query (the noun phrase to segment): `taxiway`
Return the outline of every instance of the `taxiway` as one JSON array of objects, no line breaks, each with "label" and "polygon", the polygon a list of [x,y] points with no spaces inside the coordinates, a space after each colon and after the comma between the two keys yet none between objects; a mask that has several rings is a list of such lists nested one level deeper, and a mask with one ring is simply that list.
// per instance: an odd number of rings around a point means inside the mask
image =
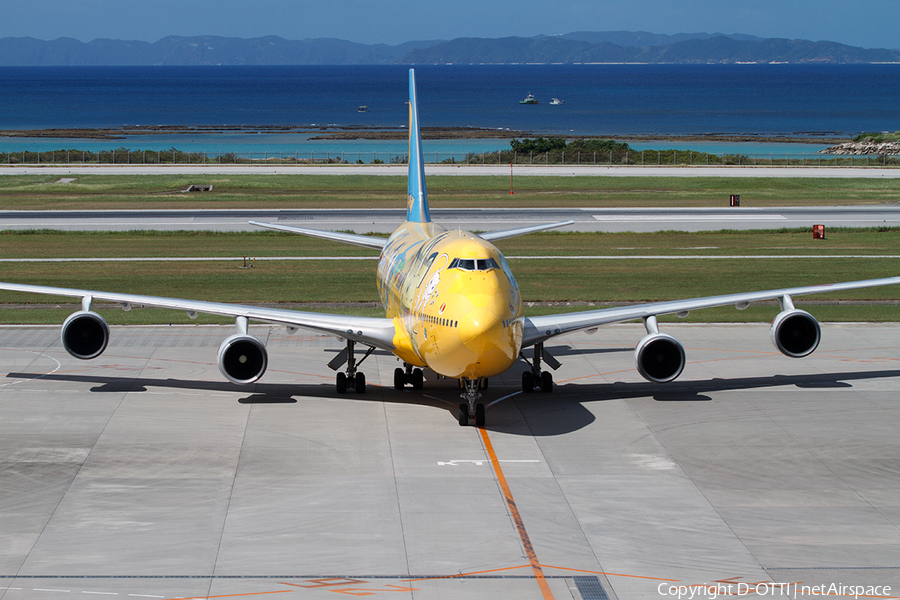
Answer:
[{"label": "taxiway", "polygon": [[562,363],[554,394],[519,393],[520,368],[490,381],[486,429],[457,426],[455,382],[428,380],[422,392],[391,388],[395,358],[378,352],[361,366],[370,381],[367,395],[337,395],[326,363],[342,346],[332,338],[255,325],[250,331],[269,344],[270,369],[259,383],[242,388],[222,380],[215,365],[216,348],[233,327],[113,327],[110,348],[95,361],[77,361],[60,348],[58,327],[0,326],[0,599],[60,599],[98,595],[132,598],[281,597],[302,600],[364,595],[379,598],[547,598],[584,600],[671,597],[670,590],[680,585],[797,582],[892,586],[893,597],[900,587],[900,324],[824,324],[822,346],[807,359],[788,359],[771,347],[766,325],[674,325],[661,327],[683,341],[689,360],[681,379],[669,385],[648,384],[635,372],[632,356],[642,325],[618,325],[562,338],[549,349]]},{"label": "taxiway", "polygon": [[[734,207],[712,208],[563,208],[431,209],[432,219],[449,229],[461,228],[475,231],[521,227],[544,223],[571,220],[574,224],[558,229],[564,231],[607,232],[627,231],[648,232],[663,230],[702,231],[797,228],[811,228],[815,223],[831,227],[900,227],[900,205],[865,205],[755,208]],[[273,222],[317,229],[352,231],[359,233],[391,233],[406,215],[403,209],[232,209],[180,210],[96,210],[0,211],[0,230],[32,229],[85,230],[194,230],[239,231],[261,230],[247,221],[253,220]]]}]

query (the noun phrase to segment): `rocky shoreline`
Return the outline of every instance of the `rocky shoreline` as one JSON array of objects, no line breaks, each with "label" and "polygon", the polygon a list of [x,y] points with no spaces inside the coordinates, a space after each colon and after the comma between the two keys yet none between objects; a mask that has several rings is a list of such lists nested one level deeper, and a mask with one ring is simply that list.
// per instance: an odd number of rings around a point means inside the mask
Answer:
[{"label": "rocky shoreline", "polygon": [[820,151],[821,154],[842,155],[867,155],[890,156],[896,156],[900,155],[900,142],[883,142],[862,141],[858,142],[848,142],[836,145]]}]

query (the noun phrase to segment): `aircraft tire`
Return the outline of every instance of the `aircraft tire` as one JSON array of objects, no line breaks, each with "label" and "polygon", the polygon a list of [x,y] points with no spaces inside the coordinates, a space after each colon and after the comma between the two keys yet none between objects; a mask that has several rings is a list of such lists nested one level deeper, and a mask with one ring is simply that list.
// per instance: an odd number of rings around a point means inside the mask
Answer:
[{"label": "aircraft tire", "polygon": [[460,426],[468,426],[468,404],[459,404],[458,411],[458,420]]},{"label": "aircraft tire", "polygon": [[356,374],[355,381],[355,390],[358,394],[362,394],[366,393],[366,379],[364,373],[360,372]]},{"label": "aircraft tire", "polygon": [[341,394],[346,393],[347,389],[347,378],[345,373],[339,372],[336,376],[336,388],[338,393]]},{"label": "aircraft tire", "polygon": [[551,393],[553,390],[553,381],[552,374],[548,371],[542,372],[541,381],[541,388],[542,392],[547,393]]},{"label": "aircraft tire", "polygon": [[524,371],[522,375],[522,389],[523,393],[532,393],[534,389],[534,379],[533,374],[529,371]]},{"label": "aircraft tire", "polygon": [[405,386],[405,373],[403,369],[398,367],[394,372],[394,389],[402,390]]},{"label": "aircraft tire", "polygon": [[412,382],[413,388],[418,390],[423,389],[424,385],[424,374],[422,369],[417,368],[412,371]]},{"label": "aircraft tire", "polygon": [[475,425],[478,427],[484,427],[485,423],[485,405],[480,403],[476,405],[475,416]]}]

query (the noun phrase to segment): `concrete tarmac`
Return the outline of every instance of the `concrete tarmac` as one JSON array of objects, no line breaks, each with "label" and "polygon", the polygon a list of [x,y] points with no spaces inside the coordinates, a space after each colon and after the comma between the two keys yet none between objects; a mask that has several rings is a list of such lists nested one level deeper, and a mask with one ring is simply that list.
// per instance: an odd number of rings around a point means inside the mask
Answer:
[{"label": "concrete tarmac", "polygon": [[900,597],[900,323],[871,325],[825,323],[820,348],[807,359],[786,359],[771,346],[766,325],[662,325],[684,343],[689,361],[680,379],[669,385],[649,384],[633,368],[633,348],[644,332],[642,325],[617,325],[561,338],[548,348],[562,363],[553,394],[520,394],[520,366],[489,382],[486,429],[458,426],[453,412],[459,396],[454,382],[428,377],[424,391],[392,389],[393,356],[376,352],[361,367],[369,381],[369,393],[337,395],[327,363],[341,347],[334,338],[264,326],[250,327],[269,347],[270,370],[259,383],[241,388],[222,379],[215,364],[216,348],[233,327],[113,327],[109,349],[96,361],[78,361],[61,349],[58,327],[0,326],[0,600],[53,599],[104,595],[128,598],[272,597],[326,599],[340,595],[426,599],[639,599],[675,596],[678,586],[716,583],[746,597],[780,597],[771,584],[880,586],[875,596]]},{"label": "concrete tarmac", "polygon": [[[900,226],[900,205],[866,205],[856,206],[677,208],[546,208],[431,209],[432,219],[448,228],[480,231],[505,229],[570,220],[575,222],[558,230],[593,232],[650,232],[663,230],[702,231],[797,228],[811,228],[815,224],[825,225],[826,229],[836,227],[865,227]],[[250,220],[329,230],[391,233],[405,217],[405,209],[279,209],[117,210],[87,211],[58,210],[46,211],[0,211],[0,229],[108,230],[113,231],[144,230],[190,230],[243,231],[260,230],[260,227],[249,224]]]}]

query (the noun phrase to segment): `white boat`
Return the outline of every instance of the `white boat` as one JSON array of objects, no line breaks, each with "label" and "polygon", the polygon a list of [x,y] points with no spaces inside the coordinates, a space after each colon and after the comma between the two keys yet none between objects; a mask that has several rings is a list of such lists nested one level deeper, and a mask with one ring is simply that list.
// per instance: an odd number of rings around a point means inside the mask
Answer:
[{"label": "white boat", "polygon": [[553,97],[549,103],[551,105],[564,105],[566,101],[562,100],[557,99],[559,98],[554,97]]}]

